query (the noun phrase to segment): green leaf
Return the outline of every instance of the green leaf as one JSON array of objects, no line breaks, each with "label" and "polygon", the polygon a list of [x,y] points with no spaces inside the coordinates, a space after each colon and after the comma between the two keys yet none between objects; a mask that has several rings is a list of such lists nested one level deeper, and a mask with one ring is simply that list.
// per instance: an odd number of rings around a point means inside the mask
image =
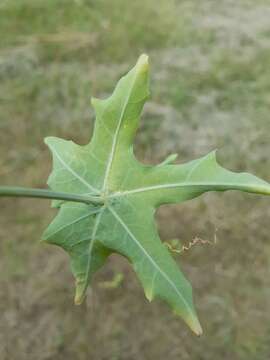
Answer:
[{"label": "green leaf", "polygon": [[70,141],[50,137],[45,140],[53,153],[53,170],[48,182],[50,188],[56,191],[79,194],[83,196],[93,195],[100,198],[102,202],[101,206],[64,202],[53,203],[60,208],[58,215],[45,232],[43,238],[46,242],[58,245],[68,252],[71,258],[72,270],[76,280],[76,303],[82,302],[92,276],[112,252],[119,253],[129,260],[142,284],[147,298],[151,301],[155,297],[165,300],[177,314],[181,316],[196,334],[201,334],[202,330],[193,305],[191,286],[179,269],[170,254],[165,244],[160,241],[155,222],[155,211],[162,204],[180,203],[198,196],[207,191],[239,190],[270,195],[270,184],[248,173],[234,173],[219,166],[216,160],[215,151],[201,158],[182,165],[171,165],[176,158],[174,154],[157,166],[146,166],[138,162],[133,153],[133,143],[135,134],[139,124],[139,118],[144,104],[149,95],[148,86],[149,69],[147,55],[142,55],[133,69],[119,81],[112,95],[106,100],[91,99],[97,116],[92,140],[88,145],[80,146]]}]

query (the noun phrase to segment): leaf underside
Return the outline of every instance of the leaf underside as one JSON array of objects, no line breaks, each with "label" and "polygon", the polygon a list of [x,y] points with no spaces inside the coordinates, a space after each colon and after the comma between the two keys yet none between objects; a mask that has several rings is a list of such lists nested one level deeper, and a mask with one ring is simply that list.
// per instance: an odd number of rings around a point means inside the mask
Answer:
[{"label": "leaf underside", "polygon": [[181,316],[194,332],[199,335],[202,331],[193,304],[191,287],[169,253],[168,248],[160,241],[155,222],[155,211],[162,204],[180,203],[198,196],[208,191],[239,190],[270,195],[270,184],[248,173],[234,173],[219,166],[214,152],[201,158],[182,165],[172,165],[175,155],[171,156],[158,166],[147,166],[138,162],[133,153],[133,141],[139,122],[139,118],[144,104],[149,95],[148,84],[149,69],[147,55],[142,55],[133,69],[119,81],[112,95],[106,100],[91,99],[96,113],[96,121],[93,135],[89,144],[83,146],[58,138],[50,137],[45,140],[53,155],[53,170],[47,183],[52,190],[85,195],[99,196],[104,200],[102,206],[90,205],[67,202],[54,202],[53,205],[60,208],[57,216],[44,233],[43,240],[61,247],[70,254],[72,271],[76,280],[76,288],[75,303],[79,304],[83,301],[88,286],[94,273],[101,267],[112,252],[119,253],[129,260],[142,284],[146,296],[150,301],[156,297],[165,300],[177,314]]}]

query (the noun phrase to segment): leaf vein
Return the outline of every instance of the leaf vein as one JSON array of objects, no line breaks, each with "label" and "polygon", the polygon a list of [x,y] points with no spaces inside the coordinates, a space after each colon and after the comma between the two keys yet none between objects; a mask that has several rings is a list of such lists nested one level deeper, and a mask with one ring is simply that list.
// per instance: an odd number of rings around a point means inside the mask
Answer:
[{"label": "leaf vein", "polygon": [[53,151],[55,155],[62,165],[76,178],[83,184],[90,189],[90,190],[98,193],[100,191],[94,187],[90,184],[83,178],[72,169],[61,157],[55,149],[54,147],[53,150]]},{"label": "leaf vein", "polygon": [[189,313],[193,316],[192,310],[191,309],[189,305],[181,293],[177,288],[170,278],[168,276],[159,266],[137,239],[134,234],[133,234],[125,223],[122,219],[112,207],[108,207],[108,208],[113,215],[129,235],[130,237],[136,244],[145,255],[152,264],[154,266],[170,285],[173,289],[178,295],[181,299],[182,301],[185,305]]}]

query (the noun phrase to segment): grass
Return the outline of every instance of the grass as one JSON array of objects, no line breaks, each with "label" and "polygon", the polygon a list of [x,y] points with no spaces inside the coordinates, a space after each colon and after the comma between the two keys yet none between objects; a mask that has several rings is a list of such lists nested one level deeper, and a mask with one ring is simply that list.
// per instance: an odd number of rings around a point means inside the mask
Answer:
[{"label": "grass", "polygon": [[[158,162],[168,154],[178,152],[181,162],[200,156],[218,147],[220,161],[230,169],[251,171],[269,180],[269,131],[270,75],[268,69],[270,53],[270,6],[266,0],[213,1],[159,1],[149,0],[129,2],[122,0],[109,1],[73,0],[7,0],[0,3],[0,179],[1,184],[43,187],[50,171],[51,159],[42,139],[50,134],[83,143],[89,140],[94,117],[90,104],[90,95],[103,97],[110,93],[116,81],[130,66],[141,52],[149,53],[152,67],[152,97],[145,110],[136,145],[137,156],[144,162]],[[58,248],[41,246],[38,242],[41,233],[54,215],[47,202],[28,200],[1,200],[0,227],[0,359],[57,359],[100,360],[149,359],[240,360],[267,359],[270,353],[269,278],[270,264],[269,227],[269,199],[229,192],[223,195],[210,194],[181,206],[164,207],[158,214],[160,232],[163,239],[179,238],[185,244],[197,236],[211,240],[217,228],[218,243],[213,247],[199,246],[176,258],[194,286],[195,298],[205,333],[201,339],[194,338],[179,319],[175,317],[166,306],[157,301],[150,305],[145,299],[134,275],[125,260],[114,256],[97,276],[85,304],[77,309],[72,302],[73,279],[69,273],[67,257]],[[125,273],[124,281],[117,288],[110,289],[98,285],[112,280],[117,272]]]}]

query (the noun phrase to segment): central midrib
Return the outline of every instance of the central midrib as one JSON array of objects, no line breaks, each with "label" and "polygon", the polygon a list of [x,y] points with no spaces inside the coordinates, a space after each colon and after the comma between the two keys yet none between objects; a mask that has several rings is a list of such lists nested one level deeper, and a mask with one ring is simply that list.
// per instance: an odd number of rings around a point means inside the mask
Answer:
[{"label": "central midrib", "polygon": [[111,151],[108,160],[105,172],[102,190],[103,194],[104,193],[106,192],[106,188],[109,175],[112,165],[113,161],[119,133],[120,129],[125,113],[135,82],[136,78],[136,71],[135,69],[134,77],[125,101],[120,116],[116,130],[113,139]]},{"label": "central midrib", "polygon": [[214,187],[227,188],[228,186],[231,190],[238,189],[245,189],[253,190],[256,192],[264,192],[269,193],[268,187],[261,185],[254,185],[246,183],[246,184],[225,183],[213,182],[190,182],[188,183],[184,182],[182,183],[173,183],[149,186],[141,188],[138,188],[111,193],[108,197],[111,198],[115,198],[144,192],[157,190],[161,189],[165,189],[187,187],[213,186]]}]

